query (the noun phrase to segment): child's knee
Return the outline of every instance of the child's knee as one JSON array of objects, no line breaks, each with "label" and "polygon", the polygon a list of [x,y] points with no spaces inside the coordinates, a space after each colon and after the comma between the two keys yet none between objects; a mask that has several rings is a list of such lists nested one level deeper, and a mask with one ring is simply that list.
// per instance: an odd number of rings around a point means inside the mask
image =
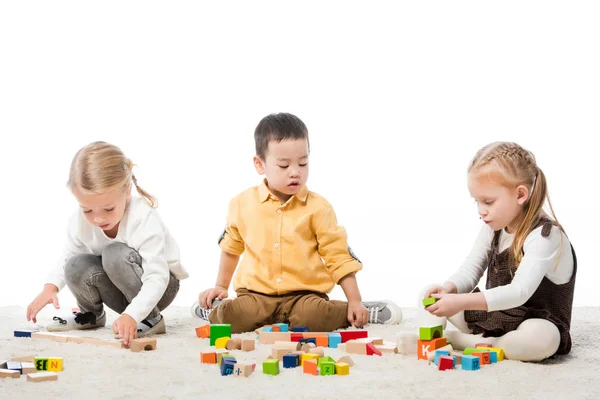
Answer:
[{"label": "child's knee", "polygon": [[138,252],[125,244],[116,242],[106,246],[102,252],[102,265],[105,271],[110,271],[121,268],[124,262],[132,263],[141,265],[141,257]]},{"label": "child's knee", "polygon": [[82,254],[77,254],[72,257],[66,262],[64,270],[65,274],[65,279],[68,284],[78,283],[82,282],[95,272],[93,268],[101,269],[99,258],[95,254],[81,253]]},{"label": "child's knee", "polygon": [[497,340],[496,346],[504,349],[507,358],[514,360],[533,362],[541,361],[555,354],[560,345],[560,332],[556,326],[551,322],[544,319],[529,319],[520,324],[516,331],[510,332]]}]

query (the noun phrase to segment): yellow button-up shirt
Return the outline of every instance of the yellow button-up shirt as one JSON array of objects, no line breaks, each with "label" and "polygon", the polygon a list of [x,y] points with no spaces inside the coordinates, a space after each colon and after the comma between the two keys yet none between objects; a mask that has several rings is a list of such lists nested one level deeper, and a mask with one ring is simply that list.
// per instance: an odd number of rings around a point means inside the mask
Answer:
[{"label": "yellow button-up shirt", "polygon": [[235,256],[245,253],[238,267],[234,280],[234,291],[242,288],[270,295],[281,295],[291,292],[304,290],[323,293],[329,293],[338,281],[348,274],[362,270],[362,265],[358,259],[354,257],[347,243],[347,237],[345,229],[337,224],[337,220],[332,206],[322,197],[304,187],[284,204],[268,190],[265,179],[261,185],[248,189],[234,198],[229,205],[226,229],[219,243],[222,250]]}]

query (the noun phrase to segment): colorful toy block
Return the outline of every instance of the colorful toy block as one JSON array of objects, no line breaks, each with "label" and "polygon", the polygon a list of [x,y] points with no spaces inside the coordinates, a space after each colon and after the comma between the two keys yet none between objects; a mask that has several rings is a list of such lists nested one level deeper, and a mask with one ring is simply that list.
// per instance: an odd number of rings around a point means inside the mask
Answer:
[{"label": "colorful toy block", "polygon": [[316,340],[316,345],[319,347],[326,347],[326,349],[329,345],[329,337],[327,333],[323,333],[325,334],[314,334],[314,336],[313,336]]},{"label": "colorful toy block", "polygon": [[452,353],[454,350],[451,345],[446,345],[432,352],[430,352],[427,354],[427,358],[429,362],[434,362],[435,358],[435,353],[438,351],[446,351],[450,354],[447,355],[453,355]]},{"label": "colorful toy block", "polygon": [[279,366],[279,360],[277,359],[268,359],[263,362],[263,373],[265,374],[274,375],[278,375],[280,371]]},{"label": "colorful toy block", "polygon": [[340,334],[338,333],[340,332],[330,332],[332,333],[328,333],[328,347],[331,348],[337,348],[339,344],[343,343],[342,342],[342,339]]},{"label": "colorful toy block", "polygon": [[54,372],[38,372],[36,373],[32,373],[27,375],[27,381],[30,382],[54,381],[58,381],[58,374]]},{"label": "colorful toy block", "polygon": [[231,338],[231,324],[210,324],[210,346],[214,346],[217,339],[224,337]]},{"label": "colorful toy block", "polygon": [[233,375],[237,377],[247,377],[251,375],[254,370],[253,366],[249,364],[240,363],[236,363],[233,368]]},{"label": "colorful toy block", "polygon": [[346,363],[340,362],[336,363],[335,364],[335,370],[337,375],[348,375],[350,370],[350,365]]},{"label": "colorful toy block", "polygon": [[370,343],[366,344],[366,354],[369,355],[375,355],[382,356],[382,353],[376,348],[374,344]]},{"label": "colorful toy block", "polygon": [[220,337],[215,340],[214,346],[218,349],[225,349],[228,341],[232,338],[228,337]]},{"label": "colorful toy block", "polygon": [[262,332],[274,332],[273,327],[271,326],[265,326],[262,328]]},{"label": "colorful toy block", "polygon": [[222,361],[220,365],[220,372],[222,376],[232,375],[233,373],[235,363],[236,365],[236,360],[234,357],[230,356],[222,356]]},{"label": "colorful toy block", "polygon": [[426,360],[428,359],[427,354],[447,345],[446,338],[439,338],[431,340],[430,341],[418,340],[418,344],[417,351],[418,359]]},{"label": "colorful toy block", "polygon": [[284,356],[291,353],[292,351],[293,350],[285,349],[272,348],[272,357],[278,359],[278,360],[282,360]]},{"label": "colorful toy block", "polygon": [[226,349],[218,349],[215,351],[217,359],[217,364],[220,368],[220,366],[222,362],[222,357],[224,356],[228,356],[229,354]]},{"label": "colorful toy block", "polygon": [[22,369],[21,362],[20,362],[11,361],[7,362],[7,369],[9,370],[18,371],[20,375],[21,373],[22,375]]},{"label": "colorful toy block", "polygon": [[480,359],[481,358],[470,355],[463,355],[462,360],[462,369],[465,370],[479,370],[480,368]]},{"label": "colorful toy block", "polygon": [[335,375],[335,362],[331,361],[325,361],[327,362],[323,362],[319,365],[318,366],[320,373],[321,376]]},{"label": "colorful toy block", "polygon": [[283,356],[283,367],[286,368],[295,368],[299,366],[300,364],[300,358],[298,354],[287,354]]},{"label": "colorful toy block", "polygon": [[210,351],[206,352],[201,352],[200,359],[201,359],[201,363],[206,364],[217,364],[217,356],[215,352],[213,351]]},{"label": "colorful toy block", "polygon": [[306,326],[297,326],[292,328],[292,332],[308,332],[308,327]]},{"label": "colorful toy block", "polygon": [[463,350],[463,354],[466,355],[472,355],[472,353],[477,352],[489,351],[489,348],[466,348]]},{"label": "colorful toy block", "polygon": [[437,299],[433,297],[427,297],[429,298],[424,298],[422,302],[424,307],[427,307],[436,303],[437,301]]},{"label": "colorful toy block", "polygon": [[306,360],[303,364],[303,373],[308,374],[314,375],[318,375],[317,359],[311,359],[310,360]]},{"label": "colorful toy block", "polygon": [[287,341],[287,342],[291,341],[291,337],[292,333],[290,332],[259,332],[258,336],[259,343],[264,344],[273,344],[277,341]]},{"label": "colorful toy block", "polygon": [[441,338],[443,335],[443,326],[441,325],[436,325],[438,326],[426,327],[420,327],[419,332],[420,340],[429,341],[434,339]]},{"label": "colorful toy block", "polygon": [[491,344],[481,343],[475,345],[476,348],[491,348],[492,346]]},{"label": "colorful toy block", "polygon": [[309,353],[317,346],[313,343],[306,343],[302,345],[300,350],[304,352],[305,353]]},{"label": "colorful toy block", "polygon": [[242,339],[241,344],[241,350],[245,352],[247,352],[255,350],[255,340],[253,339]]},{"label": "colorful toy block", "polygon": [[[488,351],[497,353],[497,359],[499,362],[504,360],[505,357],[503,349],[499,348],[495,348],[489,347],[490,348],[485,348],[485,350],[489,350]],[[480,347],[479,349],[481,349]]]},{"label": "colorful toy block", "polygon": [[[34,362],[35,358],[35,356],[22,356],[18,357],[14,357],[9,360],[9,361],[24,362]],[[0,362],[0,366],[2,363],[3,362]]]},{"label": "colorful toy block", "polygon": [[231,350],[241,350],[241,341],[243,341],[239,338],[233,338],[229,340],[228,340],[225,346],[226,349]]},{"label": "colorful toy block", "polygon": [[276,326],[278,327],[280,332],[289,332],[289,328],[288,324],[282,323],[278,323],[273,325],[274,327]]},{"label": "colorful toy block", "polygon": [[303,334],[301,333],[291,333],[291,338],[290,340],[294,342],[300,342],[301,339],[303,339]]},{"label": "colorful toy block", "polygon": [[310,343],[316,344],[314,345],[317,346],[317,339],[313,337],[310,337],[308,338],[305,337],[299,340],[300,345],[301,344]]},{"label": "colorful toy block", "polygon": [[492,364],[499,362],[498,361],[498,353],[491,351],[489,352],[490,362]]},{"label": "colorful toy block", "polygon": [[36,357],[34,361],[35,366],[37,371],[42,371],[61,372],[63,369],[63,357],[58,357],[48,358]]},{"label": "colorful toy block", "polygon": [[443,356],[439,358],[438,369],[439,370],[446,370],[453,369],[455,362],[454,358],[449,356]]},{"label": "colorful toy block", "polygon": [[475,356],[480,358],[480,365],[487,365],[491,363],[490,360],[490,356],[489,352],[474,352],[470,355]]},{"label": "colorful toy block", "polygon": [[304,366],[304,363],[308,360],[315,360],[315,362],[320,358],[319,354],[309,353],[305,353],[305,354],[301,356],[301,365]]},{"label": "colorful toy block", "polygon": [[211,325],[207,324],[199,327],[195,328],[196,334],[198,338],[207,339],[205,338],[210,338],[210,326]]},{"label": "colorful toy block", "polygon": [[317,362],[318,369],[319,367],[320,369],[321,364],[325,362],[331,362],[335,363],[335,360],[329,356],[323,356],[325,357],[320,357]]},{"label": "colorful toy block", "polygon": [[342,338],[342,343],[346,343],[347,341],[352,340],[363,338],[367,338],[368,336],[368,331],[364,330],[348,330],[346,331],[339,331],[340,334]]},{"label": "colorful toy block", "polygon": [[290,342],[278,341],[273,344],[274,349],[275,348],[280,349],[287,349],[291,351],[297,351],[301,349],[301,344],[298,342]]},{"label": "colorful toy block", "polygon": [[39,332],[36,330],[15,330],[14,333],[14,337],[31,337],[32,333]]},{"label": "colorful toy block", "polygon": [[19,378],[21,374],[20,373],[18,370],[0,369],[0,378]]},{"label": "colorful toy block", "polygon": [[434,364],[438,365],[438,364],[440,357],[445,356],[450,356],[450,355],[449,351],[445,350],[435,350],[434,357]]},{"label": "colorful toy block", "polygon": [[130,350],[133,352],[141,352],[142,350],[149,351],[156,350],[157,346],[157,341],[156,339],[148,338],[140,338],[138,339],[134,339],[131,341]]}]

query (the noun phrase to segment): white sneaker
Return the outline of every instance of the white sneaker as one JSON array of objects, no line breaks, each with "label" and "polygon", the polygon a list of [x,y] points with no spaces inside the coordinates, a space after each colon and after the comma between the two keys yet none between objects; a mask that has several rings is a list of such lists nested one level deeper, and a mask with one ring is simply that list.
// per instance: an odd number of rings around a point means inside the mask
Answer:
[{"label": "white sneaker", "polygon": [[106,325],[106,313],[104,312],[98,317],[94,314],[90,312],[83,313],[77,312],[64,317],[65,318],[55,316],[51,324],[47,325],[46,329],[51,332],[56,332],[74,330],[82,330],[93,329],[103,327]]},{"label": "white sneaker", "polygon": [[376,301],[362,302],[363,306],[365,306],[369,312],[369,318],[368,323],[375,324],[398,325],[402,319],[402,312],[399,306],[389,300],[383,300],[381,301]]},{"label": "white sneaker", "polygon": [[213,299],[212,306],[211,308],[202,308],[199,302],[195,302],[191,307],[191,313],[193,317],[203,319],[201,320],[209,321],[209,316],[211,312],[221,304],[224,300]]}]

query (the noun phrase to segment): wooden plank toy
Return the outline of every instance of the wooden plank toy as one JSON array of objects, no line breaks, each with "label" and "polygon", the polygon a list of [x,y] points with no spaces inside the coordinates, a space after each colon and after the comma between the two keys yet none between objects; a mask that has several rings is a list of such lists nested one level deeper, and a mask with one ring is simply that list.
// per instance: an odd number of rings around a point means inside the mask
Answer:
[{"label": "wooden plank toy", "polygon": [[68,336],[47,332],[33,332],[30,336],[34,339],[45,339],[52,340],[56,342],[60,342],[65,343],[68,341]]},{"label": "wooden plank toy", "polygon": [[441,356],[438,361],[438,370],[449,370],[454,368],[455,362],[454,358],[449,356]]},{"label": "wooden plank toy", "polygon": [[346,363],[340,362],[336,363],[335,364],[335,371],[337,375],[349,375],[350,367],[350,365]]},{"label": "wooden plank toy", "polygon": [[398,352],[397,346],[393,344],[384,344],[382,345],[375,345],[375,348],[381,352],[383,354],[397,354]]},{"label": "wooden plank toy", "polygon": [[213,351],[209,351],[205,352],[201,352],[200,359],[201,359],[201,363],[206,364],[217,364],[217,356],[215,352]]},{"label": "wooden plank toy", "polygon": [[346,331],[339,331],[339,332],[342,338],[342,343],[346,343],[347,341],[352,340],[363,338],[367,338],[368,336],[368,331],[366,330],[348,330]]},{"label": "wooden plank toy", "polygon": [[349,356],[344,356],[337,360],[338,363],[345,363],[349,365],[351,367],[353,367],[355,364],[351,357]]},{"label": "wooden plank toy", "polygon": [[462,370],[479,370],[480,368],[480,359],[481,358],[470,355],[463,355],[462,360]]},{"label": "wooden plank toy", "polygon": [[287,342],[291,341],[291,332],[259,332],[258,337],[259,343],[264,344],[273,344],[277,341],[287,341]]},{"label": "wooden plank toy", "polygon": [[308,374],[314,375],[318,375],[317,359],[307,359],[303,364],[303,373]]},{"label": "wooden plank toy", "polygon": [[34,361],[35,366],[37,371],[42,371],[59,372],[63,371],[63,357],[36,357]]},{"label": "wooden plank toy", "polygon": [[286,368],[295,368],[299,366],[300,364],[300,358],[298,354],[287,354],[283,356],[283,367]]},{"label": "wooden plank toy", "polygon": [[263,373],[265,374],[274,375],[278,375],[280,371],[279,368],[279,360],[277,359],[268,359],[263,362]]},{"label": "wooden plank toy", "polygon": [[156,350],[157,346],[157,342],[156,339],[148,338],[141,338],[139,339],[135,339],[131,341],[130,350],[133,352],[140,352],[143,350],[147,351]]},{"label": "wooden plank toy", "polygon": [[215,340],[214,346],[218,349],[222,349],[226,348],[226,345],[227,343],[230,339],[231,338],[227,336],[225,337],[220,337]]},{"label": "wooden plank toy", "polygon": [[21,374],[20,373],[18,370],[0,369],[0,378],[19,378]]},{"label": "wooden plank toy", "polygon": [[228,350],[241,350],[241,339],[239,338],[232,338],[226,342],[225,348]]},{"label": "wooden plank toy", "polygon": [[356,342],[366,343],[370,343],[374,345],[383,345],[384,343],[383,339],[382,338],[374,337],[365,337],[367,338],[363,338],[355,339]]},{"label": "wooden plank toy", "polygon": [[245,352],[247,352],[255,350],[255,340],[253,339],[242,339],[241,344],[241,350]]},{"label": "wooden plank toy", "polygon": [[210,324],[210,346],[214,346],[217,339],[224,337],[231,338],[231,324]]},{"label": "wooden plank toy", "polygon": [[196,334],[198,338],[207,339],[205,338],[210,338],[210,324],[206,324],[196,328],[195,329]]},{"label": "wooden plank toy", "polygon": [[27,337],[31,338],[33,332],[38,332],[38,330],[15,330],[14,333],[14,337]]},{"label": "wooden plank toy", "polygon": [[73,336],[69,336],[67,340],[68,343],[73,343],[82,344],[86,342],[86,338],[84,337]]},{"label": "wooden plank toy", "polygon": [[443,335],[443,326],[441,325],[436,325],[438,326],[424,327],[420,327],[419,332],[420,340],[429,341],[434,339],[441,338]]},{"label": "wooden plank toy", "polygon": [[124,344],[120,341],[112,341],[89,337],[83,337],[83,343],[86,344],[107,347],[119,348],[120,349],[125,348]]},{"label": "wooden plank toy", "polygon": [[36,373],[31,373],[27,375],[27,381],[30,382],[57,381],[58,379],[58,374],[55,372],[38,372]]},{"label": "wooden plank toy", "polygon": [[233,375],[237,377],[247,377],[251,375],[254,370],[253,366],[249,364],[241,363],[236,363],[233,367]]},{"label": "wooden plank toy", "polygon": [[422,302],[424,307],[427,307],[436,303],[437,301],[437,299],[433,297],[427,297],[429,298],[424,298]]},{"label": "wooden plank toy", "polygon": [[429,352],[433,352],[434,350],[438,349],[447,345],[446,338],[439,338],[428,341],[418,340],[417,351],[418,359],[427,360],[428,358],[427,356]]},{"label": "wooden plank toy", "polygon": [[[33,356],[26,356],[14,357],[10,359],[10,361],[21,362],[34,362],[35,358],[35,356],[31,355]],[[0,363],[1,365],[1,361]]]},{"label": "wooden plank toy", "polygon": [[32,362],[22,362],[21,365],[22,370],[22,374],[28,374],[37,372],[37,370],[34,363]]}]

